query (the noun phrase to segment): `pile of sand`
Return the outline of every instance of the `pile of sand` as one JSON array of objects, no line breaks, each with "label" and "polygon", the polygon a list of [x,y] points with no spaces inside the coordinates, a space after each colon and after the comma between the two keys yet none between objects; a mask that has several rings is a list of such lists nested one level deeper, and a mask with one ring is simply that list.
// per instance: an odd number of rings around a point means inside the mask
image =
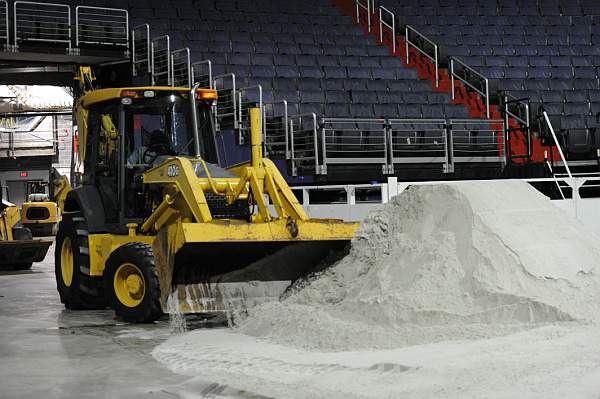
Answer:
[{"label": "pile of sand", "polygon": [[577,320],[600,320],[600,240],[522,180],[492,182],[464,182],[411,187],[365,221],[353,241],[350,254],[322,274],[312,278],[280,302],[264,304],[253,309],[237,328],[238,332],[278,343],[317,350],[352,350],[374,348],[379,349],[447,340],[497,336],[549,323]]}]

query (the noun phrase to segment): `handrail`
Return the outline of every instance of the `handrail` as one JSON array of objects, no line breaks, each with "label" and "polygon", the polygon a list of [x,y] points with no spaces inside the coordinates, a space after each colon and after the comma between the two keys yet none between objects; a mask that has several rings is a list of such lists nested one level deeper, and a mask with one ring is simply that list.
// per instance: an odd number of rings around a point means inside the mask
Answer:
[{"label": "handrail", "polygon": [[[406,24],[405,31],[405,36],[406,58],[408,64],[409,60],[410,51],[409,53],[410,46],[414,47],[418,51],[433,62],[435,66],[435,77],[436,87],[439,87],[439,46],[429,38],[422,34],[411,26]],[[432,45],[434,49],[434,54],[433,56],[427,53],[425,49],[420,48],[417,44],[412,42],[410,39],[410,34],[411,32],[415,33],[418,37]]]},{"label": "handrail", "polygon": [[[379,22],[380,26],[379,28],[380,38],[380,42],[383,42],[383,33],[384,27],[390,28],[392,35],[392,51],[395,55],[396,49],[396,39],[395,18],[395,14],[386,8],[380,5],[379,10]],[[391,16],[391,25],[384,21],[383,16],[383,12],[387,13],[388,16]]]},{"label": "handrail", "polygon": [[[207,77],[208,82],[209,83],[205,86],[211,89],[215,87],[213,86],[212,71],[212,64],[211,60],[201,60],[203,61],[198,61],[192,64],[191,65],[192,79],[193,83],[201,83],[201,86],[206,80],[199,80],[200,77]],[[197,73],[205,63],[207,66],[207,74]]]},{"label": "handrail", "polygon": [[554,181],[558,189],[563,200],[566,199],[561,186],[555,174],[549,161],[547,160],[546,159],[546,164],[548,167]]},{"label": "handrail", "polygon": [[[151,40],[151,71],[152,85],[157,85],[161,84],[166,86],[170,86],[172,85],[170,40],[169,35],[157,36]],[[159,50],[157,48],[161,40],[164,41],[164,48],[159,49],[164,53],[157,57],[157,53]],[[166,75],[166,81],[159,81],[159,79],[162,75]],[[160,61],[157,60],[160,56]]]},{"label": "handrail", "polygon": [[372,24],[371,15],[374,9],[374,0],[366,0],[366,5],[361,2],[360,0],[356,0],[356,19],[357,23],[360,23],[360,11],[361,9],[366,11],[367,13],[367,18],[368,32],[371,32],[372,28]]},{"label": "handrail", "polygon": [[[485,76],[480,73],[457,58],[451,56],[450,61],[451,88],[452,98],[453,100],[455,97],[455,93],[454,80],[457,79],[472,89],[480,95],[485,98],[486,108],[486,117],[490,119],[490,107],[489,84],[489,80]],[[459,75],[455,71],[455,63],[457,63],[468,70],[472,73],[479,77],[485,82],[485,86],[484,91],[475,86],[465,78]]]},{"label": "handrail", "polygon": [[553,127],[546,111],[543,111],[543,115],[546,122],[549,128],[551,135],[558,150],[559,154],[567,172],[568,176],[572,179],[573,177],[568,164],[561,147],[559,143]]},{"label": "handrail", "polygon": [[179,49],[171,51],[170,55],[171,59],[171,81],[173,86],[192,87],[193,83],[191,68],[190,53],[190,49],[186,47],[186,48]]},{"label": "handrail", "polygon": [[[297,177],[297,171],[296,160],[305,160],[310,161],[314,158],[314,162],[315,174],[326,174],[326,169],[323,169],[326,165],[321,166],[319,159],[318,143],[317,122],[316,113],[312,113],[298,114],[287,117],[289,118],[290,152],[290,159],[292,167],[292,175]],[[297,158],[295,157],[296,149],[296,141],[294,125],[294,120],[299,119],[299,123],[302,124],[302,119],[307,117],[312,120],[312,138],[314,146],[313,151],[314,157],[303,157]]]},{"label": "handrail", "polygon": [[[517,98],[511,94],[504,92],[504,105],[505,127],[507,134],[506,141],[510,146],[510,138],[509,136],[511,129],[509,125],[509,116],[514,119],[526,129],[526,134],[527,154],[525,155],[511,156],[508,152],[508,145],[507,148],[507,155],[512,159],[522,158],[529,159],[533,156],[533,150],[531,133],[530,114],[530,106],[527,98]],[[509,105],[516,103],[517,107],[523,106],[525,110],[524,120],[522,116],[512,112]]]},{"label": "handrail", "polygon": [[[137,76],[141,73],[147,73],[151,72],[151,61],[150,38],[150,31],[149,24],[144,24],[133,27],[131,30],[132,62],[133,76]],[[143,48],[141,49],[136,46],[137,38],[136,32],[142,31],[140,42],[144,42]],[[139,66],[145,65],[145,71]]]}]

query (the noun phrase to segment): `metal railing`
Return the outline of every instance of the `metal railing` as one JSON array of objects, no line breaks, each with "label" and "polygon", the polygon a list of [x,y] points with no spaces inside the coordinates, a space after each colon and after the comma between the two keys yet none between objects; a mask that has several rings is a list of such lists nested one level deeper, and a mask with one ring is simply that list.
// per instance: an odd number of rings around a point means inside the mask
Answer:
[{"label": "metal railing", "polygon": [[[530,120],[530,105],[528,99],[524,98],[517,98],[510,94],[505,92],[503,100],[503,114],[506,131],[505,136],[505,142],[508,144],[507,153],[512,159],[523,158],[530,159],[533,154],[532,137],[532,132]],[[511,155],[510,146],[510,136],[513,131],[525,131],[526,139],[527,154],[519,155],[515,156]],[[519,128],[511,128],[509,121],[511,117],[519,124]]]},{"label": "metal railing", "polygon": [[480,95],[485,100],[486,113],[486,117],[490,119],[490,105],[489,84],[489,80],[480,73],[463,62],[456,58],[452,57],[450,59],[450,73],[451,81],[452,99],[455,99],[455,79],[459,80],[468,87]]},{"label": "metal railing", "polygon": [[212,62],[209,60],[204,60],[202,61],[196,62],[191,65],[192,69],[192,77],[193,83],[199,83],[200,87],[207,88],[213,88],[212,70]]},{"label": "metal railing", "polygon": [[245,144],[250,132],[250,125],[249,108],[259,108],[260,112],[260,129],[262,133],[263,143],[265,142],[264,118],[263,99],[263,93],[261,84],[237,89],[237,109],[238,115],[237,120],[239,121],[238,138],[238,144]]},{"label": "metal railing", "polygon": [[356,22],[360,24],[360,14],[365,11],[367,15],[367,21],[368,31],[371,32],[372,28],[372,14],[375,8],[374,0],[365,0],[367,1],[356,0]]},{"label": "metal railing", "polygon": [[548,115],[546,111],[543,111],[543,117],[546,124],[548,128],[555,145],[557,149],[562,162],[565,169],[569,178],[573,180],[573,174],[572,174],[568,163],[564,154],[561,146],[557,137],[554,129]]},{"label": "metal railing", "polygon": [[382,164],[384,173],[389,173],[388,168],[390,164],[389,159],[387,132],[387,127],[385,119],[358,119],[336,118],[324,118],[321,122],[321,160],[325,173],[327,164],[348,164],[363,163]]},{"label": "metal railing", "polygon": [[289,136],[288,109],[288,104],[286,100],[282,100],[278,102],[265,103],[263,108],[264,110],[265,136],[265,144],[266,154],[281,155],[285,155],[285,159],[290,159]]},{"label": "metal railing", "polygon": [[448,126],[445,119],[392,119],[388,122],[389,130],[388,137],[391,154],[391,164],[420,163],[444,163],[443,171],[447,173],[452,173],[452,151],[450,151],[452,138],[448,133]]},{"label": "metal railing", "polygon": [[15,50],[19,48],[19,44],[26,42],[37,42],[46,44],[55,43],[62,43],[66,44],[69,53],[71,49],[71,21],[70,6],[62,4],[46,3],[23,1],[15,1],[13,7],[13,37]]},{"label": "metal railing", "polygon": [[[506,148],[504,136],[504,121],[484,119],[371,119],[323,118],[317,131],[308,130],[306,123],[298,124],[297,117],[292,116],[289,130],[290,142],[290,161],[293,173],[298,173],[298,165],[309,161],[316,174],[327,174],[329,165],[380,165],[383,174],[394,174],[394,165],[403,164],[441,164],[443,173],[454,173],[455,163],[494,163],[506,166]],[[301,138],[297,134],[300,125],[304,126]]]},{"label": "metal railing", "polygon": [[172,76],[170,43],[170,39],[168,35],[164,35],[151,39],[151,71],[152,85],[172,86]]},{"label": "metal railing", "polygon": [[[396,23],[395,18],[395,14],[386,8],[380,5],[379,10],[379,28],[380,42],[383,42],[384,36],[384,28],[388,28],[391,32],[392,48],[393,53],[397,52],[396,51],[396,32],[395,25]],[[391,18],[391,22],[386,22],[384,19],[384,15]]]},{"label": "metal railing", "polygon": [[171,77],[173,86],[182,87],[192,87],[192,74],[189,48],[182,48],[171,52]]},{"label": "metal railing", "polygon": [[9,29],[8,8],[8,4],[6,0],[1,0],[0,3],[0,42],[3,42],[3,47],[4,49],[8,48],[9,44]]},{"label": "metal railing", "polygon": [[[435,79],[436,87],[439,87],[439,82],[440,78],[439,71],[439,46],[430,39],[409,25],[406,25],[405,30],[405,41],[406,59],[409,64],[410,62],[410,48],[411,46],[434,63],[435,73]],[[429,53],[433,51],[433,55]],[[411,40],[411,34],[413,38]]]},{"label": "metal railing", "polygon": [[327,174],[323,166],[319,161],[319,148],[317,118],[315,113],[308,113],[295,115],[289,117],[289,135],[290,155],[291,171],[293,176],[297,176],[299,171],[311,171],[315,174]]},{"label": "metal railing", "polygon": [[148,23],[134,27],[131,31],[132,51],[132,60],[133,76],[138,76],[152,72],[151,71],[151,61],[150,38],[150,31]]},{"label": "metal railing", "polygon": [[78,47],[83,44],[124,47],[127,51],[129,48],[129,24],[128,11],[124,9],[84,6],[77,6],[75,9],[75,25],[76,29],[75,34],[75,46]]},{"label": "metal railing", "polygon": [[217,90],[218,98],[215,113],[215,125],[217,126],[217,130],[230,127],[234,129],[238,129],[239,125],[237,109],[237,100],[236,79],[235,74],[231,73],[213,77],[213,88]]}]

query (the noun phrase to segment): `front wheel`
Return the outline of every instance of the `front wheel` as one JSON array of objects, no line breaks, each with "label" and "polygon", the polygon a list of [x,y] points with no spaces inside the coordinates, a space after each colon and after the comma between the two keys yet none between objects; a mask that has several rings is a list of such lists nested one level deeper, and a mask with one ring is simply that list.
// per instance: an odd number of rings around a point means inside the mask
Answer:
[{"label": "front wheel", "polygon": [[160,290],[158,276],[156,271],[152,249],[149,245],[141,243],[128,243],[115,250],[110,256],[106,263],[106,268],[104,274],[104,286],[110,306],[115,310],[116,315],[126,321],[136,323],[148,323],[157,320],[162,314],[160,303]]}]

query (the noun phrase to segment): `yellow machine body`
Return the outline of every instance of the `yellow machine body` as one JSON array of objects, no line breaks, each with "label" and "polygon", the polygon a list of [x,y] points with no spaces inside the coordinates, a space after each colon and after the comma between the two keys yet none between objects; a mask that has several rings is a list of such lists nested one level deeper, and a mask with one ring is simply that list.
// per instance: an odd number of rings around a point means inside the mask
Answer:
[{"label": "yellow machine body", "polygon": [[27,201],[21,205],[21,219],[24,227],[29,228],[34,236],[47,236],[56,234],[56,229],[60,220],[60,212],[57,203],[49,201]]},{"label": "yellow machine body", "polygon": [[21,269],[26,269],[30,268],[33,262],[39,262],[43,260],[51,244],[51,241],[37,240],[32,240],[30,231],[20,226],[20,211],[18,207],[11,203],[0,199],[0,267],[4,268]]},{"label": "yellow machine body", "polygon": [[[161,289],[155,291],[164,312],[178,311],[187,313],[224,311],[239,305],[245,306],[279,297],[295,280],[314,268],[333,251],[343,250],[357,231],[358,223],[309,218],[276,166],[262,155],[262,136],[260,109],[249,109],[251,153],[250,161],[225,169],[210,165],[200,156],[169,156],[142,172],[143,186],[152,193],[152,205],[141,223],[127,223],[128,234],[90,233],[86,236],[89,247],[89,276],[104,278],[105,286],[114,284],[112,295],[125,318],[133,321],[152,320],[151,316],[131,314],[153,287],[148,286],[148,275],[141,272],[143,268],[135,259],[121,260],[117,266],[112,259],[128,245],[139,243],[151,247],[154,267]],[[195,90],[199,98],[216,99],[215,90],[165,87],[137,87],[90,90],[75,101],[79,133],[79,159],[85,159],[89,109],[95,103],[120,100],[125,97],[143,99],[145,91],[176,92],[190,101],[189,90]],[[243,206],[248,211],[244,218],[214,215],[215,198],[225,207]],[[102,118],[102,134],[106,139],[106,145],[117,147],[112,141],[120,137],[111,120]],[[81,80],[92,81],[91,73],[83,71]],[[177,298],[177,309],[168,304],[168,297]]]}]

